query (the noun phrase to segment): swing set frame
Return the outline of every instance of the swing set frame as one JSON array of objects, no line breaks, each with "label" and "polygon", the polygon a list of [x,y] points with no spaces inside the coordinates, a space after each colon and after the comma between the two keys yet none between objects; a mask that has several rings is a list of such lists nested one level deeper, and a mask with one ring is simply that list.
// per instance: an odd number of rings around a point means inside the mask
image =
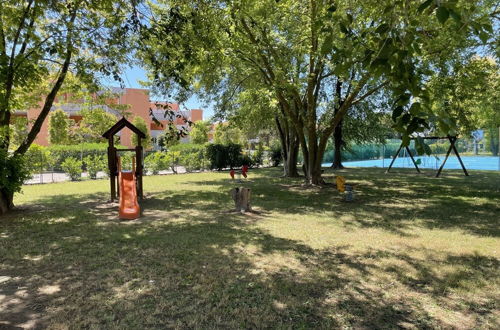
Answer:
[{"label": "swing set frame", "polygon": [[[458,138],[457,136],[447,136],[443,137],[437,136],[432,136],[428,137],[418,137],[424,140],[433,140],[448,139],[450,142],[450,146],[443,161],[438,170],[435,176],[436,178],[439,177],[450,154],[452,150],[453,150],[457,157],[465,175],[465,176],[469,176],[468,172],[464,165],[459,153],[455,145]],[[394,163],[400,152],[403,147],[403,143],[401,143],[400,147],[394,155],[392,160],[386,172],[389,173]],[[421,172],[408,146],[404,146],[404,147],[411,159],[418,173],[422,173]],[[411,140],[415,140],[418,138],[411,138]]]}]

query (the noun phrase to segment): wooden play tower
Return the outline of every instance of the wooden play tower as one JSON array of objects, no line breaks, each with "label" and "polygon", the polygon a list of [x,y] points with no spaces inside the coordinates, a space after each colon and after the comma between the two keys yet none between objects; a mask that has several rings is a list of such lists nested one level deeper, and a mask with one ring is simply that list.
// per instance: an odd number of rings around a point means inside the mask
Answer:
[{"label": "wooden play tower", "polygon": [[[142,179],[143,175],[143,148],[141,145],[141,140],[147,136],[144,133],[126,119],[122,118],[102,135],[104,137],[108,140],[108,163],[110,183],[111,201],[115,201],[117,198],[117,191],[119,191],[118,170],[118,153],[121,151],[135,151],[135,172],[138,198],[143,199],[143,183]],[[125,127],[129,128],[137,137],[138,145],[133,149],[117,149],[114,145],[114,136]]]}]

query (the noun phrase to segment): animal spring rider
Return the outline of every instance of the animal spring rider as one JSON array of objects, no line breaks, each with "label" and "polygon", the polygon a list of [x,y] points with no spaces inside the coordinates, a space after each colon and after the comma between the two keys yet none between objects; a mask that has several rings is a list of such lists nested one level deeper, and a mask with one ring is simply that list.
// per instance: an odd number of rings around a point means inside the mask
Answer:
[{"label": "animal spring rider", "polygon": [[[243,175],[244,178],[247,178],[248,167],[247,165],[243,165],[241,171],[236,171],[233,169],[231,169],[230,174],[231,177],[234,181],[235,177],[235,173],[237,176],[242,175]],[[239,181],[239,178],[238,179]]]}]

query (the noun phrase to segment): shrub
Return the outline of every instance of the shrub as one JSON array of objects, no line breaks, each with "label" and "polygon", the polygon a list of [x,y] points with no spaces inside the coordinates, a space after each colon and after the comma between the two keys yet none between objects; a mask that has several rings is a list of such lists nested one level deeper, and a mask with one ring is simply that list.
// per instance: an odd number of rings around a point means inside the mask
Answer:
[{"label": "shrub", "polygon": [[[227,150],[226,152],[229,168],[238,167],[242,165],[242,159],[243,161],[242,154],[242,146],[238,144],[235,144],[231,143],[226,146]],[[251,164],[246,164],[249,165]]]},{"label": "shrub", "polygon": [[[108,143],[82,143],[77,145],[52,145],[46,149],[50,152],[50,156],[53,161],[55,170],[62,170],[62,164],[67,158],[71,157],[77,159],[82,159],[90,155],[96,155],[94,154],[102,155],[103,159],[107,159],[107,153]],[[117,148],[122,148],[122,146],[117,146]]]},{"label": "shrub", "polygon": [[211,144],[207,146],[207,157],[210,162],[210,168],[213,169],[221,170],[228,167],[236,167],[241,166],[242,159],[241,154],[242,149],[241,145],[235,144],[230,144],[226,145],[220,144]]},{"label": "shrub", "polygon": [[256,165],[254,162],[252,157],[251,157],[247,154],[242,154],[244,155],[240,155],[238,165],[236,166],[248,165],[246,166],[252,167]]},{"label": "shrub", "polygon": [[264,153],[264,148],[262,144],[260,143],[259,143],[256,150],[252,155],[252,162],[253,166],[259,166],[263,165]]},{"label": "shrub", "polygon": [[144,162],[146,170],[150,172],[154,175],[158,174],[160,170],[162,170],[166,168],[165,154],[161,152],[153,152],[146,156]]},{"label": "shrub", "polygon": [[84,164],[86,168],[88,174],[91,179],[97,179],[97,173],[100,171],[105,171],[107,166],[103,156],[99,155],[90,155],[84,158]]},{"label": "shrub", "polygon": [[12,196],[15,192],[19,192],[25,180],[26,180],[30,177],[30,173],[27,164],[26,157],[18,155],[10,155],[6,150],[0,149],[0,173],[3,173],[0,177],[0,190],[6,193],[7,195]]},{"label": "shrub", "polygon": [[165,153],[164,159],[165,163],[165,168],[166,168],[170,167],[174,174],[175,173],[176,174],[177,173],[176,169],[176,165],[178,165],[180,157],[181,157],[181,152],[179,151],[167,151],[169,152]]},{"label": "shrub", "polygon": [[47,148],[36,144],[32,144],[28,150],[25,155],[26,167],[30,174],[39,173],[51,167],[52,163],[52,157],[50,153]]},{"label": "shrub", "polygon": [[82,168],[82,162],[72,157],[68,157],[61,165],[62,169],[69,175],[72,181],[76,181],[81,180]]},{"label": "shrub", "polygon": [[180,144],[170,148],[168,153],[176,153],[176,157],[169,157],[176,159],[178,165],[185,167],[188,172],[195,170],[200,170],[206,166],[204,165],[208,162],[206,156],[206,145],[202,144]]},{"label": "shrub", "polygon": [[271,150],[270,153],[271,163],[273,167],[277,167],[282,161],[282,153],[281,146],[279,145],[274,145]]}]

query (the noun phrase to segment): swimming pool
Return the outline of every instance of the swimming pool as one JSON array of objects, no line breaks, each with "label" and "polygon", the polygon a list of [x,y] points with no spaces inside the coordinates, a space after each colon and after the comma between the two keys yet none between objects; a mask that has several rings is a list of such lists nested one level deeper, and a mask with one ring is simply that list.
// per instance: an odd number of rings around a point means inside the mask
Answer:
[{"label": "swimming pool", "polygon": [[[500,162],[499,157],[489,156],[461,156],[463,162],[467,170],[491,170],[500,171]],[[380,167],[387,168],[392,160],[392,158],[388,158],[384,159],[344,162],[343,165],[347,167]],[[433,156],[416,156],[414,160],[421,159],[421,163],[418,168],[438,169],[444,159],[444,155],[437,158]],[[411,157],[398,157],[393,166],[397,168],[413,168],[414,166],[410,158]],[[450,156],[445,165],[444,169],[461,169],[457,156]],[[327,167],[331,166],[331,163],[322,163],[323,167]]]}]

